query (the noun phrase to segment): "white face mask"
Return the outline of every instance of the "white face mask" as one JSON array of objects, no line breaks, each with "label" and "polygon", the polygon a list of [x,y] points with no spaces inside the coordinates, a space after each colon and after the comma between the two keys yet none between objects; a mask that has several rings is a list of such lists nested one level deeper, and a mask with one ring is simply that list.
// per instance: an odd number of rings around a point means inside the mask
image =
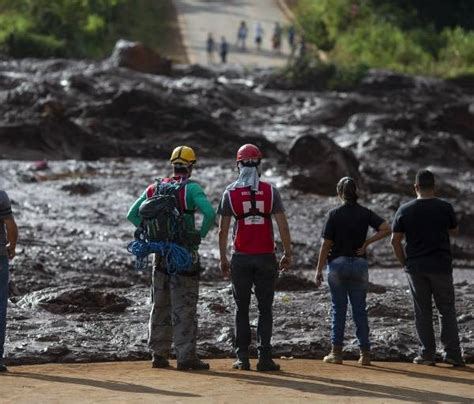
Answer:
[{"label": "white face mask", "polygon": [[249,167],[243,166],[240,162],[238,166],[239,168],[239,178],[234,182],[227,187],[227,190],[231,190],[237,188],[249,187],[250,186],[252,190],[258,190],[259,184],[260,171],[259,173],[260,166],[254,167]]}]

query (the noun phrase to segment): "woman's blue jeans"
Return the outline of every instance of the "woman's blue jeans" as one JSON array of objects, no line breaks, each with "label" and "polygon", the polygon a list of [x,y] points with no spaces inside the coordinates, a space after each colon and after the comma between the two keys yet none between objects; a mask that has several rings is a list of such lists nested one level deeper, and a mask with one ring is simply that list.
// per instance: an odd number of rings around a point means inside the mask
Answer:
[{"label": "woman's blue jeans", "polygon": [[366,259],[355,257],[338,257],[329,263],[327,269],[327,274],[332,300],[332,333],[331,331],[332,344],[336,346],[342,346],[343,344],[348,300],[350,301],[352,309],[352,314],[356,327],[356,333],[361,350],[370,350],[368,318],[366,307],[366,298],[368,286],[368,264]]},{"label": "woman's blue jeans", "polygon": [[8,299],[9,287],[9,265],[8,256],[0,256],[0,364],[3,360],[4,348],[5,337],[6,331],[6,315]]}]

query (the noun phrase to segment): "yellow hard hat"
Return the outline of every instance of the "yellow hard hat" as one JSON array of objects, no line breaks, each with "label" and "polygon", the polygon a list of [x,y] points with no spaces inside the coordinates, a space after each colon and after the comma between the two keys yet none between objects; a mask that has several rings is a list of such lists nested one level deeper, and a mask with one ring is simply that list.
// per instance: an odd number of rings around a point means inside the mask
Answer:
[{"label": "yellow hard hat", "polygon": [[196,157],[195,153],[193,149],[187,146],[177,146],[173,151],[170,158],[170,162],[173,164],[179,164],[190,165],[195,163],[196,161]]}]

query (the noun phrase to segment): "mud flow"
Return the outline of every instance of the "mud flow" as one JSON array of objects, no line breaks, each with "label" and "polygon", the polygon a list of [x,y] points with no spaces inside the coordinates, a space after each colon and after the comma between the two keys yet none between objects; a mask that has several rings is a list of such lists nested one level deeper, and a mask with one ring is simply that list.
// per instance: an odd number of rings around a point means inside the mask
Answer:
[{"label": "mud flow", "polygon": [[[328,210],[336,206],[335,184],[344,174],[357,178],[361,188],[361,202],[390,222],[400,204],[412,198],[413,176],[420,167],[429,167],[439,176],[439,195],[453,203],[460,223],[461,235],[453,241],[456,299],[461,340],[466,359],[472,361],[474,353],[473,331],[474,327],[474,178],[474,96],[467,90],[445,81],[372,71],[358,88],[346,93],[300,91],[290,88],[270,70],[208,69],[197,66],[177,66],[167,77],[140,73],[103,63],[57,60],[0,61],[0,188],[9,191],[20,230],[19,250],[12,266],[8,315],[7,364],[128,360],[147,359],[147,322],[150,309],[150,273],[136,272],[126,246],[133,237],[133,227],[124,219],[130,205],[155,178],[169,174],[168,156],[172,147],[184,143],[196,149],[199,160],[193,175],[204,187],[215,208],[226,185],[236,177],[234,153],[241,144],[251,142],[260,146],[265,154],[264,177],[280,188],[294,238],[295,261],[293,270],[278,280],[274,312],[274,347],[276,356],[319,358],[329,349],[330,309],[328,288],[316,289],[312,280],[322,226]],[[410,360],[417,350],[411,299],[405,277],[396,263],[387,240],[369,251],[371,287],[367,298],[374,355],[379,360]],[[232,354],[234,304],[230,287],[219,276],[217,233],[215,228],[201,245],[203,271],[199,307],[199,353],[205,357],[226,357]],[[351,321],[346,332],[347,358],[359,354]],[[252,311],[252,331],[256,330],[256,306]]]}]

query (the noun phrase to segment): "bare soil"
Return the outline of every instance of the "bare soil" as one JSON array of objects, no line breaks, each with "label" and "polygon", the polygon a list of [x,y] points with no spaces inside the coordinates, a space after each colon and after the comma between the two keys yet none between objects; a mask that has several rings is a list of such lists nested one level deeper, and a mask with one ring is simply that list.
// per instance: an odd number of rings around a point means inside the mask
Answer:
[{"label": "bare soil", "polygon": [[1,403],[48,402],[68,403],[75,402],[220,402],[241,402],[243,398],[248,402],[314,402],[318,401],[347,402],[472,402],[474,398],[474,370],[472,366],[462,369],[441,365],[431,367],[402,363],[377,363],[370,367],[362,367],[354,362],[346,362],[342,365],[327,365],[318,360],[280,360],[283,371],[272,373],[258,373],[254,371],[237,371],[230,369],[231,359],[211,360],[211,371],[177,373],[174,366],[169,369],[151,369],[149,362],[127,362],[92,364],[24,366],[12,367],[8,373],[0,375],[0,399]]}]

